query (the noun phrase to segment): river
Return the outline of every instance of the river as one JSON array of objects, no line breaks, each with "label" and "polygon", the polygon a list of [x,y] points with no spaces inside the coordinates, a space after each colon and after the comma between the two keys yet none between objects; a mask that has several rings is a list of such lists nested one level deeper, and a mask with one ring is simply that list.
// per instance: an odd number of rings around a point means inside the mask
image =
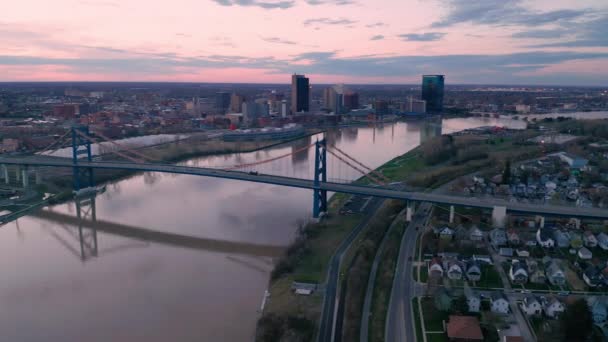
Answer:
[{"label": "river", "polygon": [[[77,206],[72,202],[53,207],[53,218],[35,213],[0,228],[0,275],[0,330],[5,341],[252,341],[261,302],[273,264],[274,246],[287,246],[292,239],[298,223],[306,221],[311,216],[312,193],[306,190],[194,176],[144,173],[110,184],[106,192],[95,199],[95,214],[98,226],[96,256],[91,228],[78,229]],[[445,119],[442,123],[402,122],[375,127],[344,128],[327,134],[329,144],[334,145],[371,167],[376,167],[416,147],[420,141],[436,135],[479,126],[494,125],[522,128],[526,123],[517,120],[486,118]],[[186,161],[187,165],[214,166],[241,164],[287,154],[315,141],[318,135],[263,151],[201,158]],[[311,149],[254,169],[259,172],[311,178],[315,151]],[[330,157],[329,174],[330,179],[352,179],[360,176],[357,172],[338,166]],[[169,238],[172,243],[146,242],[132,238],[140,234],[150,234],[149,230],[178,234]],[[222,244],[204,239],[240,242],[232,244]],[[127,237],[116,235],[116,231],[128,231]]]}]

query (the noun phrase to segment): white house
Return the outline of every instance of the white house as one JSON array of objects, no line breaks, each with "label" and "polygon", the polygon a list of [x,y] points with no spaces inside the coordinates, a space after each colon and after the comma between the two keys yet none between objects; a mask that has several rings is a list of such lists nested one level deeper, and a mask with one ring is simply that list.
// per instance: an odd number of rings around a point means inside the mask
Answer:
[{"label": "white house", "polygon": [[463,267],[461,263],[457,261],[453,260],[448,263],[447,271],[447,275],[449,279],[457,280],[461,280],[463,275]]},{"label": "white house", "polygon": [[505,297],[501,292],[494,292],[491,296],[491,311],[495,313],[502,314],[508,314],[509,312],[509,303]]},{"label": "white house", "polygon": [[516,260],[514,260],[511,265],[509,272],[509,277],[510,279],[513,284],[523,284],[527,283],[528,279],[528,275],[527,268],[525,262],[521,262]]},{"label": "white house", "polygon": [[606,322],[608,315],[608,311],[604,302],[602,298],[596,297],[587,297],[587,302],[593,318],[594,323],[599,324]]},{"label": "white house", "polygon": [[553,229],[548,227],[539,228],[536,234],[536,239],[539,245],[546,248],[550,248],[554,247],[555,243],[555,241],[553,237]]},{"label": "white house", "polygon": [[598,244],[600,248],[604,250],[608,250],[608,235],[602,232],[603,233],[598,234],[596,238],[598,240]]},{"label": "white house", "polygon": [[542,301],[543,311],[546,316],[550,318],[557,318],[565,309],[564,304],[556,298],[554,297],[550,297],[548,298],[544,298],[540,301]]},{"label": "white house", "polygon": [[467,303],[469,312],[473,313],[477,313],[480,312],[480,306],[481,300],[479,294],[467,287],[466,286],[464,291],[467,299]]},{"label": "white house", "polygon": [[429,262],[428,267],[428,275],[431,276],[436,276],[440,278],[443,277],[443,268],[441,264],[441,262],[439,258],[434,258]]},{"label": "white house", "polygon": [[525,297],[524,298],[521,304],[522,311],[528,315],[528,316],[539,315],[542,313],[542,308],[541,304],[538,300],[534,295],[529,295]]},{"label": "white house", "polygon": [[481,277],[481,268],[479,263],[473,260],[470,260],[466,265],[466,275],[468,280],[473,281],[479,281]]},{"label": "white house", "polygon": [[594,234],[590,231],[585,231],[583,238],[583,242],[586,247],[590,248],[594,248],[598,245],[598,241]]},{"label": "white house", "polygon": [[546,274],[547,278],[552,285],[563,286],[566,282],[565,272],[561,267],[556,260],[550,260],[545,263],[546,270]]},{"label": "white house", "polygon": [[470,228],[469,233],[469,239],[473,241],[479,241],[483,240],[483,232],[475,225],[474,225]]},{"label": "white house", "polygon": [[582,260],[590,260],[592,257],[592,252],[588,249],[585,247],[583,247],[579,249],[577,253],[578,257]]}]

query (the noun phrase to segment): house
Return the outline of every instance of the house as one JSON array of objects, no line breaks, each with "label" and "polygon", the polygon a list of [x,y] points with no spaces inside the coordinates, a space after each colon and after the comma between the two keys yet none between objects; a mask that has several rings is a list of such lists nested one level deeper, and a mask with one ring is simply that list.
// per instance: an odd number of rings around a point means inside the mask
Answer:
[{"label": "house", "polygon": [[525,242],[525,246],[532,247],[534,247],[538,245],[536,238],[532,238],[530,239],[526,239]]},{"label": "house", "polygon": [[542,307],[540,302],[535,296],[530,294],[530,295],[525,296],[521,304],[521,308],[524,313],[529,316],[533,316],[540,315],[542,312]]},{"label": "house", "polygon": [[428,264],[428,273],[429,277],[434,276],[438,277],[439,278],[443,277],[443,268],[441,263],[441,259],[437,258],[433,258]]},{"label": "house", "polygon": [[568,248],[570,245],[570,235],[567,231],[557,230],[555,233],[555,237],[556,243],[559,248]]},{"label": "house", "polygon": [[536,239],[539,245],[546,248],[550,248],[554,247],[555,243],[553,236],[553,228],[547,227],[541,227],[543,228],[539,228],[536,234]]},{"label": "house", "polygon": [[584,158],[568,153],[562,152],[561,152],[556,155],[560,158],[560,160],[563,162],[567,163],[571,169],[575,169],[579,170],[584,168],[588,165],[588,160]]},{"label": "house", "polygon": [[590,310],[592,314],[593,320],[595,324],[601,324],[605,322],[608,318],[608,311],[605,303],[603,299],[599,297],[587,297],[587,302]]},{"label": "house", "polygon": [[564,304],[555,297],[547,297],[549,298],[544,297],[546,298],[541,298],[541,302],[543,309],[544,314],[548,317],[551,318],[557,318],[565,309]]},{"label": "house", "polygon": [[557,286],[561,286],[565,285],[566,281],[565,273],[561,266],[557,260],[550,260],[544,263],[546,271],[546,276],[550,284]]},{"label": "house", "polygon": [[528,258],[530,256],[530,252],[527,250],[519,248],[515,251],[517,256],[517,257],[524,258]]},{"label": "house", "polygon": [[479,262],[477,262],[473,260],[469,260],[466,265],[466,275],[468,280],[473,281],[479,281],[481,277],[481,268]]},{"label": "house", "polygon": [[479,313],[480,311],[481,299],[478,293],[472,290],[468,287],[465,287],[464,292],[465,296],[467,300],[468,311],[471,313]]},{"label": "house", "polygon": [[508,243],[512,246],[517,246],[521,244],[521,240],[518,233],[513,229],[509,229],[507,232],[507,239]]},{"label": "house", "polygon": [[525,262],[521,261],[514,260],[511,265],[509,272],[509,278],[513,284],[524,284],[528,282],[528,273],[527,268]]},{"label": "house", "polygon": [[592,265],[590,265],[584,270],[583,275],[583,279],[586,284],[590,287],[596,287],[600,286],[603,282],[603,277],[600,270],[596,267]]},{"label": "house", "polygon": [[528,267],[529,279],[531,283],[540,284],[542,284],[546,283],[547,279],[546,274],[544,270],[539,263],[535,260],[531,260],[527,262]]},{"label": "house", "polygon": [[583,245],[583,240],[580,234],[576,232],[571,232],[570,235],[570,247],[576,249],[581,248]]},{"label": "house", "polygon": [[512,257],[513,255],[513,249],[511,248],[506,248],[504,247],[499,249],[499,254],[502,256],[508,257]]},{"label": "house", "polygon": [[492,264],[492,260],[491,256],[487,255],[473,255],[472,258],[474,260],[480,262],[480,263],[489,265]]},{"label": "house", "polygon": [[448,278],[454,280],[461,280],[463,276],[463,265],[460,261],[454,260],[452,260],[448,262],[447,273]]},{"label": "house", "polygon": [[451,309],[452,303],[452,297],[448,291],[444,288],[440,288],[436,293],[434,297],[435,306],[438,310],[443,311],[448,311]]},{"label": "house", "polygon": [[592,252],[588,249],[585,247],[583,247],[579,249],[577,253],[578,257],[582,260],[590,260],[592,257]]},{"label": "house", "polygon": [[483,239],[483,232],[475,225],[473,225],[469,230],[469,239],[473,241],[482,241]]},{"label": "house", "polygon": [[583,242],[586,247],[590,248],[594,248],[598,245],[598,241],[595,235],[590,231],[585,231],[583,235]]},{"label": "house", "polygon": [[443,240],[452,240],[452,238],[454,234],[454,230],[447,226],[444,226],[440,228],[439,227],[438,232],[439,238]]},{"label": "house", "polygon": [[469,235],[468,231],[464,226],[460,224],[454,230],[454,238],[459,241],[468,240],[469,240]]},{"label": "house", "polygon": [[509,303],[503,293],[499,292],[493,292],[491,296],[491,311],[495,313],[502,314],[508,314],[509,312]]},{"label": "house", "polygon": [[471,341],[469,342],[478,341],[483,341],[483,336],[479,322],[478,317],[466,316],[461,316],[451,315],[448,319],[447,327],[446,327],[448,339],[451,341],[458,342]]},{"label": "house", "polygon": [[598,234],[596,238],[598,240],[598,244],[601,249],[604,250],[608,250],[608,235],[603,232],[599,234]]},{"label": "house", "polygon": [[491,231],[490,232],[489,236],[491,242],[494,247],[504,246],[507,242],[507,238],[506,233],[504,229],[496,228]]}]

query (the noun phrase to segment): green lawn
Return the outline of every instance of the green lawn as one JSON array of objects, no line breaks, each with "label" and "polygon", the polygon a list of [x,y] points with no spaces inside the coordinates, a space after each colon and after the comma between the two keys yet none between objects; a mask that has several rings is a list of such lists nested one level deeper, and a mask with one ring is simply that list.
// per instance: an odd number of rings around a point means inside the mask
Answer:
[{"label": "green lawn", "polygon": [[443,321],[448,319],[448,313],[437,310],[435,306],[434,301],[432,297],[424,297],[421,301],[422,310],[425,327],[427,331],[443,331]]},{"label": "green lawn", "polygon": [[[422,327],[420,319],[419,308],[417,298],[412,298],[412,310],[414,317],[415,326],[416,332],[416,338],[419,342],[423,341],[422,334]],[[407,314],[406,312],[406,316],[407,318]]]},{"label": "green lawn", "polygon": [[428,276],[428,268],[425,266],[427,265],[422,265],[420,271],[420,282],[425,283],[427,282]]},{"label": "green lawn", "polygon": [[499,274],[496,270],[492,265],[486,265],[482,267],[482,275],[480,280],[476,284],[477,287],[492,288],[502,288],[503,286],[502,280]]},{"label": "green lawn", "polygon": [[448,338],[446,334],[444,333],[428,333],[426,334],[427,342],[447,342],[448,340]]}]

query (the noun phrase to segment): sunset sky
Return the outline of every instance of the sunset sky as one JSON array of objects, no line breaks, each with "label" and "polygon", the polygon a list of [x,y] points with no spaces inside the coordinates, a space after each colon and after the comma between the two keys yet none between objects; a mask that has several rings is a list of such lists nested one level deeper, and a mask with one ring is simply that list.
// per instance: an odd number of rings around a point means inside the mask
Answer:
[{"label": "sunset sky", "polygon": [[295,72],[310,75],[312,83],[418,83],[423,73],[445,74],[447,83],[594,85],[608,86],[608,0],[425,0],[183,0],[161,1],[139,0],[20,0],[3,3],[0,15],[0,81],[160,81],[288,83],[290,74]]}]

